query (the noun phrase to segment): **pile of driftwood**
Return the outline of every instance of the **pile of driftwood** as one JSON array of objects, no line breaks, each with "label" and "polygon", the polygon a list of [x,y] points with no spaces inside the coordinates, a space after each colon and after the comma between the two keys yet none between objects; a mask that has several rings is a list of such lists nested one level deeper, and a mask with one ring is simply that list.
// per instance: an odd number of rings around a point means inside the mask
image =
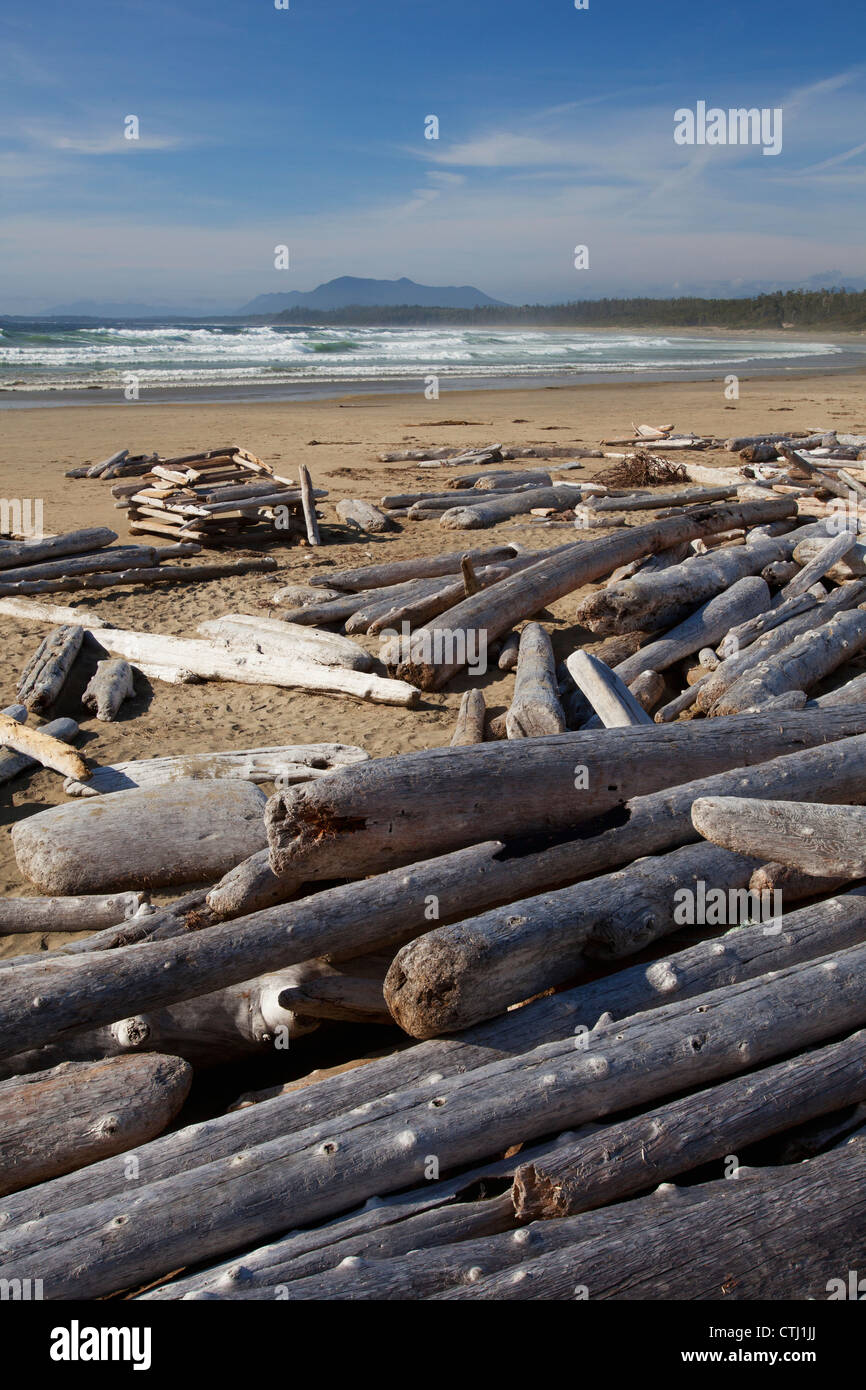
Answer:
[{"label": "pile of driftwood", "polygon": [[131,458],[125,450],[96,465],[71,470],[67,476],[109,479],[134,475],[140,480],[134,483],[118,482],[111,488],[117,507],[127,512],[131,534],[150,533],[214,545],[264,531],[306,536],[309,545],[320,544],[315,499],[326,494],[313,489],[307,468],[300,466],[298,484],[273,472],[273,468],[240,446],[231,445],[181,457],[165,458],[138,456]]},{"label": "pile of driftwood", "polygon": [[[18,820],[12,838],[19,870],[42,896],[3,903],[0,930],[90,930],[57,950],[0,958],[0,1112],[9,1138],[0,1154],[0,1278],[26,1280],[38,1269],[45,1299],[95,1298],[125,1290],[144,1299],[828,1298],[856,1267],[866,1241],[866,793],[866,679],[851,666],[866,649],[866,556],[853,518],[819,514],[838,472],[794,449],[785,471],[807,462],[804,494],[770,478],[722,477],[723,497],[539,554],[508,546],[327,573],[281,591],[287,622],[234,613],[204,625],[213,652],[290,640],[346,663],[347,633],[407,629],[391,665],[409,689],[439,689],[464,670],[482,679],[491,656],[516,676],[506,715],[489,723],[478,685],[465,692],[452,745],[372,760],[353,745],[261,748],[66,771],[69,802]],[[193,1072],[289,1051],[293,1080],[243,1095],[227,1113],[184,1125],[183,1106]],[[557,663],[543,610],[578,589],[586,642]],[[143,635],[98,630],[91,636],[124,659]],[[318,1039],[329,1034],[344,1062],[316,1070]],[[153,663],[185,660],[171,645],[148,652]],[[155,908],[147,895],[173,888],[184,896]],[[31,698],[37,663],[22,678],[21,701]]]}]

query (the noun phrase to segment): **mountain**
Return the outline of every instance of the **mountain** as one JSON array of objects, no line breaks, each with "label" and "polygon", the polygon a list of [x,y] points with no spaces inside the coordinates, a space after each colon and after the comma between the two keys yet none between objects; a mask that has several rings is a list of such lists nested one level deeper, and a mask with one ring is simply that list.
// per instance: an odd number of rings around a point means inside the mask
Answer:
[{"label": "mountain", "polygon": [[441,287],[421,285],[405,277],[394,280],[380,280],[348,276],[343,276],[320,285],[314,291],[262,294],[235,312],[244,315],[260,314],[273,315],[287,309],[306,308],[313,310],[332,310],[355,306],[374,307],[413,306],[465,308],[503,306],[504,302],[493,299],[472,286],[451,286]]}]

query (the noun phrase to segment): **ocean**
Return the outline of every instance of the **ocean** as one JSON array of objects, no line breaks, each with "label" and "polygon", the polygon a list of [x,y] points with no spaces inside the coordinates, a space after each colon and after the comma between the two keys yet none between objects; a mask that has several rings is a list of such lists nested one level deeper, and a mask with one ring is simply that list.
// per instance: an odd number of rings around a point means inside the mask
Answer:
[{"label": "ocean", "polygon": [[44,404],[93,399],[97,391],[128,399],[284,399],[344,394],[353,391],[427,390],[431,398],[439,388],[538,385],[630,377],[644,380],[835,368],[862,360],[863,349],[796,337],[613,330],[487,329],[431,326],[410,328],[362,327],[247,326],[229,323],[113,323],[1,320],[0,325],[0,404]]}]

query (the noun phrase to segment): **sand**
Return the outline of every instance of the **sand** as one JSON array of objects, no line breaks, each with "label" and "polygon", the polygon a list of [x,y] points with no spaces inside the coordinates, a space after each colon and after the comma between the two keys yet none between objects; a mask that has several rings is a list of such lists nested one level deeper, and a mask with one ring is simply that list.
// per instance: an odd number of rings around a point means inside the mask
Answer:
[{"label": "sand", "polygon": [[[450,470],[378,461],[379,452],[447,445],[597,445],[600,438],[628,435],[633,422],[658,423],[721,437],[792,428],[830,427],[866,432],[865,371],[740,381],[740,400],[726,401],[723,381],[568,386],[533,390],[448,392],[436,403],[407,395],[354,397],[303,403],[82,405],[2,410],[3,461],[0,465],[0,496],[43,498],[45,531],[62,532],[88,525],[109,525],[128,543],[126,513],[115,509],[107,482],[65,479],[65,469],[104,457],[121,447],[176,456],[230,442],[246,446],[283,473],[295,474],[299,462],[309,465],[315,484],[330,491],[320,505],[325,527],[336,519],[334,503],[347,495],[377,501],[385,493],[438,489]],[[96,762],[295,742],[332,741],[361,744],[374,758],[449,743],[462,691],[475,682],[463,676],[409,710],[263,686],[217,683],[177,686],[157,682],[128,705],[117,723],[101,724],[80,708],[81,682],[70,682],[51,714],[79,717],[86,735],[79,746]],[[226,611],[268,612],[268,597],[278,585],[344,567],[460,548],[462,533],[443,533],[437,522],[404,522],[399,534],[328,544],[316,551],[298,545],[272,548],[280,569],[203,583],[48,596],[58,603],[84,605],[120,626],[194,637],[198,623]],[[12,853],[11,826],[35,810],[66,801],[59,776],[40,770],[0,787],[0,894],[15,895],[36,891],[21,878]],[[1,616],[4,657],[0,706],[14,702],[18,673],[48,628]],[[469,536],[471,546],[514,540],[537,550],[578,538],[572,530],[544,528],[521,519]],[[545,614],[559,658],[583,640],[574,618],[580,595],[572,593]],[[496,713],[507,708],[514,679],[495,668],[480,680],[489,707]],[[69,938],[35,935],[0,938],[0,956],[32,951]],[[568,479],[589,478],[611,464],[605,460],[586,460]],[[676,457],[731,466],[731,454],[703,452]],[[379,639],[360,637],[360,642],[377,655]]]}]

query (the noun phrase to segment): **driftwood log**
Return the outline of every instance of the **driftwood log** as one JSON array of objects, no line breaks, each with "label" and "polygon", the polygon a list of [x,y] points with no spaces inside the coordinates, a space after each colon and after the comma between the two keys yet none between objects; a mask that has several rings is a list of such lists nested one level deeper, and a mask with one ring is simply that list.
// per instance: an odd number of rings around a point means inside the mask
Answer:
[{"label": "driftwood log", "polygon": [[147,894],[129,891],[115,894],[71,897],[0,898],[0,934],[46,932],[90,932],[112,926],[134,916],[147,900]]},{"label": "driftwood log", "polygon": [[509,739],[532,738],[563,733],[566,727],[565,716],[558,695],[554,658],[550,636],[539,623],[531,622],[524,627],[519,640],[519,649],[513,697],[505,719],[506,732]]},{"label": "driftwood log", "polygon": [[82,695],[82,704],[95,711],[97,718],[102,721],[113,721],[117,716],[124,701],[134,697],[134,672],[126,661],[120,658],[116,658],[98,662],[96,671]]},{"label": "driftwood log", "polygon": [[198,624],[198,632],[212,639],[216,645],[223,645],[231,649],[247,650],[269,656],[297,659],[327,666],[341,666],[351,670],[369,672],[374,666],[373,658],[356,643],[343,636],[279,619],[235,613],[229,613]]},{"label": "driftwood log", "polygon": [[[0,786],[24,772],[42,765],[40,760],[22,752],[2,751],[0,755]],[[72,743],[79,734],[79,725],[74,719],[63,717],[42,725],[37,732],[59,743]],[[78,783],[83,788],[87,783]]]},{"label": "driftwood log", "polygon": [[[0,714],[0,744],[35,763],[77,780],[86,781],[90,775],[90,771],[78,753],[67,747],[57,738],[41,729],[27,728],[8,716]],[[7,766],[5,780],[23,769],[20,763],[12,773]]]},{"label": "driftwood log", "polygon": [[146,1057],[120,1058],[93,1063],[71,1063],[24,1078],[0,1082],[0,1126],[4,1135],[0,1161],[0,1193],[8,1193],[135,1147],[160,1133],[181,1108],[192,1081],[192,1068],[178,1057],[155,1055]]},{"label": "driftwood log", "polygon": [[464,746],[484,742],[486,707],[483,694],[478,688],[465,691],[462,697],[454,732],[450,741],[451,746]]},{"label": "driftwood log", "polygon": [[601,724],[607,728],[637,726],[653,723],[642,705],[620,678],[602,661],[589,652],[578,650],[566,658],[566,666],[577,687],[595,711]]},{"label": "driftwood log", "polygon": [[732,629],[765,610],[770,604],[770,594],[766,582],[758,576],[746,576],[696,610],[693,614],[660,638],[650,643],[614,667],[616,675],[627,685],[643,670],[663,670],[706,646],[716,645]]},{"label": "driftwood log", "polygon": [[266,813],[272,867],[276,873],[295,873],[305,878],[361,876],[495,835],[504,838],[568,830],[619,806],[629,798],[674,784],[683,767],[699,777],[779,756],[784,752],[830,739],[862,732],[866,713],[856,708],[792,713],[614,730],[599,738],[598,733],[568,733],[541,739],[496,742],[463,749],[437,748],[381,759],[346,769],[339,777],[282,791],[269,802]]},{"label": "driftwood log", "polygon": [[709,797],[696,800],[692,809],[693,823],[701,835],[715,843],[756,855],[766,861],[777,861],[809,874],[834,876],[851,879],[866,876],[866,810],[856,805],[830,805],[763,800],[759,802],[740,797]]},{"label": "driftwood log", "polygon": [[851,611],[841,612],[814,630],[805,632],[781,649],[761,660],[725,690],[709,711],[712,716],[726,715],[760,707],[772,699],[792,691],[806,691],[866,647],[866,609],[859,607]]},{"label": "driftwood log", "polygon": [[19,680],[17,691],[19,700],[31,711],[41,712],[54,703],[61,691],[81,647],[85,631],[81,626],[65,625],[57,628],[44,639],[34,655],[26,665]]},{"label": "driftwood log", "polygon": [[87,798],[45,810],[15,824],[12,841],[19,870],[45,893],[78,895],[212,880],[265,843],[262,814],[267,798],[254,784],[232,778],[214,782],[187,779],[160,786],[119,792],[104,798]]},{"label": "driftwood log", "polygon": [[397,674],[427,689],[440,689],[466,662],[472,638],[484,631],[488,643],[555,600],[651,550],[659,549],[737,526],[780,519],[794,511],[791,501],[784,499],[711,506],[680,517],[632,528],[625,534],[578,544],[535,564],[488,590],[464,600],[448,613],[446,622],[432,632],[422,629],[414,635],[411,657],[402,663]]},{"label": "driftwood log", "polygon": [[360,761],[366,761],[369,755],[360,747],[336,743],[276,746],[135,760],[96,767],[85,785],[68,779],[63,788],[70,795],[96,795],[142,787],[155,787],[185,779],[209,780],[216,778],[236,778],[257,783],[277,782],[286,785],[327,775],[333,771]]},{"label": "driftwood log", "polygon": [[[331,1075],[299,1089],[295,1084],[260,1093],[247,1104],[202,1125],[192,1125],[150,1143],[140,1157],[150,1182],[184,1173],[211,1161],[328,1120],[378,1097],[471,1072],[544,1044],[585,1033],[603,1013],[620,1019],[741,982],[866,941],[866,894],[855,890],[828,902],[794,912],[784,919],[784,931],[772,936],[761,927],[748,927],[675,953],[647,967],[641,964],[559,994],[543,998],[454,1038],[417,1044],[395,1054],[372,1060],[361,1068]],[[6,1224],[21,1223],[128,1192],[128,1184],[116,1165],[104,1162],[3,1202],[0,1216]]]},{"label": "driftwood log", "polygon": [[0,548],[0,570],[14,568],[18,566],[53,560],[59,557],[99,551],[118,539],[117,534],[105,527],[87,529],[51,537],[38,541],[7,541]]},{"label": "driftwood log", "polygon": [[394,520],[375,505],[360,499],[354,498],[339,501],[336,505],[337,514],[343,521],[351,524],[362,530],[373,533],[377,533],[396,529]]},{"label": "driftwood log", "polygon": [[25,1277],[37,1257],[47,1299],[90,1298],[152,1279],[188,1264],[264,1238],[287,1226],[310,1224],[384,1194],[419,1183],[430,1153],[447,1170],[547,1134],[728,1076],[862,1026],[866,1018],[862,981],[866,948],[857,945],[828,958],[789,967],[768,979],[753,980],[593,1030],[587,1049],[577,1048],[573,1037],[456,1078],[431,1081],[325,1123],[246,1150],[242,1161],[220,1159],[115,1197],[20,1225],[5,1226],[0,1234],[0,1278]]},{"label": "driftwood log", "polygon": [[[358,591],[389,586],[418,578],[428,578],[459,573],[461,560],[466,551],[457,551],[446,554],[429,557],[416,557],[404,560],[387,562],[346,570],[311,576],[310,583],[316,587],[326,586],[349,591]],[[474,564],[493,564],[513,558],[518,552],[518,547],[512,544],[498,546],[469,552]]]}]

